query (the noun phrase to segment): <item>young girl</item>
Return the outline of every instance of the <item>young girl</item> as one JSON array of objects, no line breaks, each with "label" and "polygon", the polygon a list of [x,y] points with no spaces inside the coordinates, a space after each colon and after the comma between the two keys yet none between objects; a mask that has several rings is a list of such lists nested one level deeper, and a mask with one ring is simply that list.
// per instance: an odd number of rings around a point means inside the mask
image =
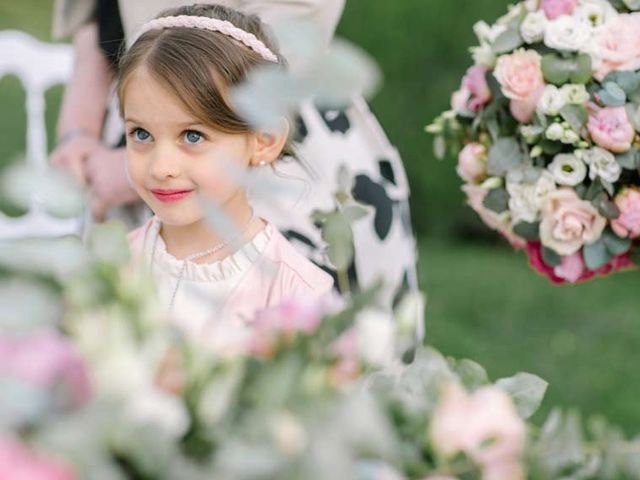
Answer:
[{"label": "young girl", "polygon": [[[277,305],[291,297],[319,297],[332,290],[332,278],[295,251],[272,224],[254,216],[245,191],[228,171],[229,163],[236,169],[265,168],[277,160],[287,146],[289,126],[285,119],[278,133],[255,131],[235,112],[229,101],[230,88],[243,81],[254,67],[265,64],[284,65],[274,42],[259,19],[218,5],[193,5],[167,11],[141,28],[141,33],[121,61],[118,93],[127,133],[128,172],[134,188],[156,215],[129,236],[133,254],[147,261],[158,283],[161,299],[172,312],[176,320],[197,336],[210,335],[223,318],[251,320],[257,310]],[[216,204],[235,225],[232,239],[212,228],[203,216],[202,199]]]}]

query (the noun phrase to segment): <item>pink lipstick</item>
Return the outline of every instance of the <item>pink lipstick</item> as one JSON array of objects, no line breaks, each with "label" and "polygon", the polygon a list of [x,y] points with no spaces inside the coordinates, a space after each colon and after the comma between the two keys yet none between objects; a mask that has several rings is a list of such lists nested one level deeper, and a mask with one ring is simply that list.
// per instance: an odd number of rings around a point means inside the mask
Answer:
[{"label": "pink lipstick", "polygon": [[192,192],[194,190],[190,190],[166,189],[152,189],[151,192],[156,198],[162,202],[166,203],[170,203],[180,201]]}]

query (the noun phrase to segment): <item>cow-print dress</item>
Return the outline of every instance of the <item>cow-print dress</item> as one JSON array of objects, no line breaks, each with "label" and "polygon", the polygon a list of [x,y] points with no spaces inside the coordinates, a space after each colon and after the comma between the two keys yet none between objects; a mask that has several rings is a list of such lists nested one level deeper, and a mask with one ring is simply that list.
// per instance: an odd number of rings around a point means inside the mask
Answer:
[{"label": "cow-print dress", "polygon": [[[345,165],[354,177],[352,193],[356,200],[370,207],[370,214],[353,223],[355,257],[349,270],[350,288],[357,290],[368,287],[383,279],[383,305],[393,307],[406,291],[418,289],[416,270],[416,245],[411,223],[409,207],[409,186],[399,153],[391,144],[364,100],[357,97],[345,110],[324,110],[310,103],[303,105],[299,112],[296,131],[296,159],[285,159],[277,163],[275,169],[265,168],[260,171],[266,181],[255,184],[267,184],[286,194],[277,197],[279,201],[266,200],[257,192],[251,194],[256,212],[277,226],[290,242],[316,264],[336,278],[336,274],[327,257],[319,228],[309,217],[314,210],[331,210],[335,208],[334,193],[337,187],[337,175],[341,166]],[[120,52],[118,39],[124,38],[116,2],[99,1],[97,13],[101,46],[105,52],[115,63]],[[423,336],[422,316],[420,312],[418,322],[418,336]]]}]

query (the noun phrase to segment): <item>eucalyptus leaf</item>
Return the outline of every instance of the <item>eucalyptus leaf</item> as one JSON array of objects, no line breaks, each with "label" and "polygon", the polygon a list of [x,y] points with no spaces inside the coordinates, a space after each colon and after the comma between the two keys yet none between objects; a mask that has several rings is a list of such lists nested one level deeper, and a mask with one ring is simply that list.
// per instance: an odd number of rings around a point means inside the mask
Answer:
[{"label": "eucalyptus leaf", "polygon": [[483,205],[487,208],[497,213],[501,213],[508,210],[509,195],[506,189],[502,188],[497,188],[489,191],[486,195],[483,201]]},{"label": "eucalyptus leaf", "polygon": [[557,85],[561,85],[568,82],[572,73],[575,69],[575,66],[572,60],[562,58],[554,54],[547,54],[542,57],[541,66],[544,78],[550,83]]},{"label": "eucalyptus leaf", "polygon": [[625,169],[630,170],[635,170],[638,166],[640,156],[638,151],[634,146],[625,153],[616,155],[616,159],[619,164]]},{"label": "eucalyptus leaf", "polygon": [[523,419],[528,419],[537,411],[541,404],[548,386],[548,382],[537,376],[532,374],[521,372],[512,377],[501,379],[496,382],[496,386],[509,394],[515,402],[518,412]]},{"label": "eucalyptus leaf", "polygon": [[501,54],[510,52],[521,46],[524,42],[517,28],[510,28],[498,36],[492,45],[492,49],[495,54]]},{"label": "eucalyptus leaf", "polygon": [[585,245],[583,249],[583,256],[587,267],[591,270],[597,270],[610,262],[613,256],[609,251],[606,246],[602,238],[594,243]]},{"label": "eucalyptus leaf", "polygon": [[583,105],[570,104],[566,105],[560,110],[560,114],[563,119],[569,123],[573,130],[579,132],[582,128],[588,121],[588,113],[586,107]]},{"label": "eucalyptus leaf", "polygon": [[629,120],[632,125],[637,132],[640,132],[640,106],[636,103],[629,103],[625,105],[626,114]]},{"label": "eucalyptus leaf", "polygon": [[602,192],[593,202],[596,207],[601,215],[610,220],[617,219],[620,215],[620,211],[616,204],[612,201],[610,199],[608,195]]},{"label": "eucalyptus leaf", "polygon": [[612,82],[616,84],[624,91],[627,96],[630,96],[637,92],[640,87],[640,75],[632,71],[621,71],[617,70],[610,73],[603,79],[602,83],[605,84],[609,82]]},{"label": "eucalyptus leaf", "polygon": [[618,237],[615,233],[609,230],[605,230],[603,234],[603,240],[606,247],[609,252],[614,256],[621,255],[629,251],[632,245],[631,239],[627,238],[622,238]]},{"label": "eucalyptus leaf", "polygon": [[539,240],[539,229],[540,223],[538,222],[528,223],[530,222],[520,222],[513,227],[513,232],[517,235],[529,241],[535,241]]},{"label": "eucalyptus leaf", "polygon": [[543,246],[541,250],[543,260],[546,265],[553,267],[559,266],[562,262],[562,257],[558,253],[551,249]]},{"label": "eucalyptus leaf", "polygon": [[640,10],[640,0],[623,0],[624,3],[630,10],[635,11]]},{"label": "eucalyptus leaf", "polygon": [[579,415],[572,412],[564,414],[558,409],[553,409],[543,426],[540,435],[540,445],[544,447],[545,453],[541,460],[545,471],[544,478],[562,478],[566,470],[583,462],[586,457],[583,446],[583,434]]},{"label": "eucalyptus leaf", "polygon": [[581,54],[576,57],[572,66],[572,71],[570,75],[570,79],[573,83],[580,84],[584,84],[588,83],[591,79],[592,75],[592,63],[591,56],[586,54]]},{"label": "eucalyptus leaf", "polygon": [[504,137],[497,140],[495,144],[490,148],[488,159],[488,173],[492,176],[500,176],[504,175],[509,171],[521,165],[524,161],[524,156],[519,143],[515,137]]},{"label": "eucalyptus leaf", "polygon": [[448,360],[451,367],[458,376],[467,389],[474,390],[489,383],[488,375],[485,369],[480,364],[468,359],[457,360],[452,358]]},{"label": "eucalyptus leaf", "polygon": [[600,100],[602,104],[608,107],[618,107],[626,105],[626,93],[616,83],[610,82],[604,83],[604,88],[599,91],[597,95]]}]

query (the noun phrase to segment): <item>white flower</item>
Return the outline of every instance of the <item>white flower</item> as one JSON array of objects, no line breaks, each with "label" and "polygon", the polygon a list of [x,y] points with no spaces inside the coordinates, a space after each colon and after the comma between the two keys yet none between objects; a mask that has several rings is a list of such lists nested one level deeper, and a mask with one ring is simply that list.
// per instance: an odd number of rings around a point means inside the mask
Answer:
[{"label": "white flower", "polygon": [[579,141],[581,139],[580,138],[579,134],[570,128],[566,128],[568,129],[565,129],[561,138],[560,139],[561,142],[565,144],[572,145]]},{"label": "white flower", "polygon": [[560,123],[554,122],[546,129],[545,136],[550,140],[557,141],[561,140],[564,134],[564,128]]},{"label": "white flower", "polygon": [[579,184],[585,179],[587,172],[587,168],[584,162],[574,154],[557,154],[547,168],[553,176],[554,179],[557,184],[567,186],[575,186]]},{"label": "white flower", "polygon": [[131,401],[127,406],[124,411],[125,418],[132,423],[140,425],[155,425],[174,438],[180,438],[188,429],[190,424],[189,415],[183,402],[178,398],[170,394],[164,392],[156,388],[151,387],[131,395]]},{"label": "white flower", "polygon": [[395,327],[393,320],[389,314],[378,310],[369,309],[362,312],[357,317],[356,322],[357,342],[359,355],[366,363],[376,366],[383,366],[387,365],[392,361],[394,353]]},{"label": "white flower", "polygon": [[555,85],[546,85],[537,105],[537,111],[543,114],[553,116],[557,115],[564,106],[566,102],[565,97]]},{"label": "white flower", "polygon": [[520,33],[525,42],[530,44],[542,41],[544,37],[545,28],[548,22],[546,16],[543,11],[538,11],[536,12],[531,12],[527,14],[520,27]]},{"label": "white flower", "polygon": [[496,24],[492,26],[483,21],[480,21],[473,25],[473,29],[481,44],[487,43],[492,44],[496,39],[496,38],[507,30],[507,27],[504,25]]},{"label": "white flower", "polygon": [[270,421],[270,427],[271,433],[279,450],[288,455],[298,455],[304,451],[308,443],[308,437],[303,424],[295,416],[288,412],[283,412],[272,417]]},{"label": "white flower", "polygon": [[509,208],[512,214],[512,221],[514,225],[521,222],[526,222],[531,223],[536,221],[547,197],[550,193],[556,190],[556,185],[553,177],[550,172],[545,170],[540,175],[538,179],[532,183],[507,183],[507,190],[510,196],[509,203]]},{"label": "white flower", "polygon": [[567,51],[579,51],[585,49],[591,37],[592,32],[592,28],[590,24],[568,15],[563,15],[553,20],[549,21],[545,30],[544,42],[549,48]]},{"label": "white flower", "polygon": [[620,165],[613,154],[607,150],[597,147],[593,147],[593,148],[582,153],[581,158],[590,166],[589,173],[590,179],[594,180],[598,177],[610,183],[613,183],[617,181],[621,175],[622,169]]},{"label": "white flower", "polygon": [[561,87],[560,91],[566,103],[573,104],[582,105],[588,102],[590,98],[590,96],[584,84],[566,84]]},{"label": "white flower", "polygon": [[617,11],[615,9],[607,0],[581,0],[573,13],[573,17],[590,24],[595,27],[601,26],[605,23],[612,17],[618,15]]},{"label": "white flower", "polygon": [[492,49],[490,45],[485,43],[479,46],[471,47],[469,50],[472,56],[473,60],[476,65],[483,65],[488,67],[493,68],[496,62],[496,56]]}]

